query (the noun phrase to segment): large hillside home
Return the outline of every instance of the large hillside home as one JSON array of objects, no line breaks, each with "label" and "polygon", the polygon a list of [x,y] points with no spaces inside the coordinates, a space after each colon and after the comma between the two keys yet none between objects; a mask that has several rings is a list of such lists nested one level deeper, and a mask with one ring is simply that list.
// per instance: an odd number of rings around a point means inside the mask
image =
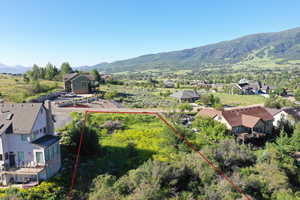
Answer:
[{"label": "large hillside home", "polygon": [[0,104],[0,185],[8,185],[14,183],[20,183],[24,184],[29,183],[38,183],[39,181],[48,179],[58,172],[61,166],[61,160],[59,138],[54,136],[52,115],[50,102],[45,103],[47,104],[37,103],[5,104]]},{"label": "large hillside home", "polygon": [[202,109],[198,114],[198,116],[209,117],[226,125],[227,128],[233,133],[237,135],[244,133],[255,133],[270,134],[273,129],[273,117],[264,107],[257,106],[253,107],[238,108],[227,110],[219,110],[208,108]]},{"label": "large hillside home", "polygon": [[174,93],[171,95],[170,96],[174,98],[178,99],[179,102],[190,102],[190,103],[194,102],[200,98],[199,94],[195,91],[191,90],[182,90],[184,91],[179,91]]},{"label": "large hillside home", "polygon": [[88,94],[94,91],[94,78],[90,74],[72,73],[70,74],[66,74],[64,77],[64,88],[66,92],[72,92],[76,94]]}]

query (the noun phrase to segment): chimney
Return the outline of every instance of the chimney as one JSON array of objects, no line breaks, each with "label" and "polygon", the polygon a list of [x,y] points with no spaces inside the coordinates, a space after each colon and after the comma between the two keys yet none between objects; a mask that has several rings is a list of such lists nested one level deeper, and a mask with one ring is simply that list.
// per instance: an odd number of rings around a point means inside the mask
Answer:
[{"label": "chimney", "polygon": [[46,108],[46,112],[47,126],[47,134],[53,135],[54,133],[54,126],[52,112],[51,102],[50,100],[46,100],[44,103],[44,107]]}]

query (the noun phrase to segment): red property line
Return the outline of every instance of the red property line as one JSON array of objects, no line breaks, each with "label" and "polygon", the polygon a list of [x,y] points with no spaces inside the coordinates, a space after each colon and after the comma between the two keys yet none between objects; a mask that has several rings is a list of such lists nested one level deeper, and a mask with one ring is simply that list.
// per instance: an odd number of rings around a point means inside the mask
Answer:
[{"label": "red property line", "polygon": [[81,129],[80,134],[80,140],[78,148],[75,162],[72,174],[72,180],[70,188],[67,199],[70,200],[72,199],[72,191],[74,187],[76,181],[77,171],[82,143],[84,131],[84,129],[86,126],[87,117],[89,113],[93,113],[112,114],[137,114],[148,115],[152,115],[157,117],[167,125],[176,135],[178,137],[187,145],[193,150],[200,155],[201,158],[206,162],[207,162],[210,167],[230,184],[231,184],[233,188],[237,191],[243,196],[245,200],[252,200],[252,198],[247,195],[236,183],[227,176],[225,175],[223,171],[216,166],[202,153],[193,145],[175,128],[166,120],[163,116],[156,112],[128,112],[106,111],[97,111],[87,110],[86,112],[85,110],[85,115],[83,123],[83,127]]}]

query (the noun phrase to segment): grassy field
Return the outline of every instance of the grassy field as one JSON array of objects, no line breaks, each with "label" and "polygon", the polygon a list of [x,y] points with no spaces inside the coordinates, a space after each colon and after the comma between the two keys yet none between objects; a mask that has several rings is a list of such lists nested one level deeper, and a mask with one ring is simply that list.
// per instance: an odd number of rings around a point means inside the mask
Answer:
[{"label": "grassy field", "polygon": [[62,82],[58,82],[52,81],[42,80],[40,81],[40,85],[48,90],[40,93],[34,93],[32,89],[33,87],[31,83],[26,83],[21,79],[23,78],[18,76],[0,75],[0,90],[1,96],[0,98],[4,98],[6,101],[11,102],[21,102],[25,101],[29,98],[30,98],[48,93],[56,90],[62,88]]},{"label": "grassy field", "polygon": [[245,106],[257,104],[264,104],[266,98],[262,96],[254,95],[234,95],[223,93],[213,93],[213,94],[221,99],[221,103],[226,105],[239,106]]}]

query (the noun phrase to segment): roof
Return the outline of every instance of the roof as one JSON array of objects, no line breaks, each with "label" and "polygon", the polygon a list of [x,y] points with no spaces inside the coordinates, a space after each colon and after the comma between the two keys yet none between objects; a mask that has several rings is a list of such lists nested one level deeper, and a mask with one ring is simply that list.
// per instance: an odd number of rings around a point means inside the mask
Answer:
[{"label": "roof", "polygon": [[196,91],[188,90],[183,90],[185,91],[180,91],[176,92],[169,96],[180,99],[183,99],[198,98],[199,98],[199,96],[197,92]]},{"label": "roof", "polygon": [[30,133],[40,110],[43,105],[42,103],[30,103],[12,104],[8,104],[4,103],[6,104],[0,104],[0,127],[3,126],[0,129],[0,133],[7,128],[12,124],[14,134],[15,133],[22,134],[26,134]]},{"label": "roof", "polygon": [[265,121],[272,120],[273,120],[273,116],[263,107],[259,106],[254,106],[256,107],[250,107],[238,108],[227,110],[220,111],[213,109],[207,109],[207,108],[202,110],[197,114],[200,116],[207,116],[213,118],[218,115],[219,116],[223,116],[228,123],[229,123],[231,127],[242,126],[240,125],[247,127],[252,128],[261,120]]},{"label": "roof", "polygon": [[266,108],[269,113],[273,116],[274,116],[281,112],[286,112],[282,109],[268,108]]},{"label": "roof", "polygon": [[45,148],[50,146],[58,141],[59,141],[59,137],[51,135],[46,135],[42,137],[41,137],[36,140],[32,141],[31,143],[39,146]]},{"label": "roof", "polygon": [[291,108],[287,108],[283,109],[286,113],[290,115],[296,120],[300,120],[300,107],[295,107]]},{"label": "roof", "polygon": [[79,76],[80,75],[87,77],[89,80],[94,80],[94,77],[90,74],[86,74],[82,73],[84,74],[80,73],[72,73],[64,75],[64,82],[68,81],[72,81],[74,78]]},{"label": "roof", "polygon": [[65,74],[64,77],[64,81],[68,81],[72,79],[80,73],[71,73],[69,74]]},{"label": "roof", "polygon": [[200,116],[213,118],[218,115],[222,115],[222,111],[216,110],[217,109],[212,109],[206,108],[208,109],[203,109],[199,111],[198,115]]}]

